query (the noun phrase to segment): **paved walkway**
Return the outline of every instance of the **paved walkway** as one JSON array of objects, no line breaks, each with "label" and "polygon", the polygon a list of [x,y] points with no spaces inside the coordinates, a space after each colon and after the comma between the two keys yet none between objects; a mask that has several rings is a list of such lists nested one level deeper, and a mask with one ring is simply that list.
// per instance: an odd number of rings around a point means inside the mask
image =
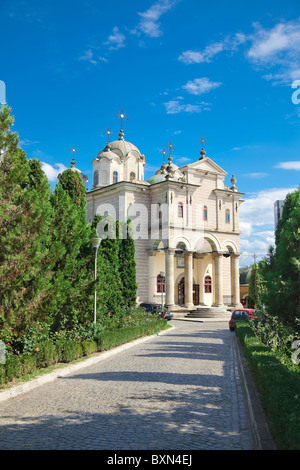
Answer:
[{"label": "paved walkway", "polygon": [[229,331],[227,322],[221,324],[174,321],[175,328],[92,365],[14,398],[0,403],[0,449],[60,449],[155,450],[254,449],[234,343],[234,334]]}]

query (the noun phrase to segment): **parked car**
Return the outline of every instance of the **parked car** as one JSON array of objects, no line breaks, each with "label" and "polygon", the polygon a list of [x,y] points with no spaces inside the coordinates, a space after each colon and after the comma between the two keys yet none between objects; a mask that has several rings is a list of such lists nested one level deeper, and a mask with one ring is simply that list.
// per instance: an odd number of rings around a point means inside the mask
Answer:
[{"label": "parked car", "polygon": [[233,311],[231,317],[229,321],[229,329],[234,332],[235,322],[235,321],[242,320],[252,319],[256,319],[260,318],[264,315],[263,314],[260,310],[254,309],[238,309]]},{"label": "parked car", "polygon": [[173,313],[171,312],[165,312],[163,316],[163,318],[167,320],[171,320],[173,317]]},{"label": "parked car", "polygon": [[157,304],[147,303],[141,303],[139,306],[139,308],[143,308],[146,312],[153,313],[157,313],[159,310]]}]

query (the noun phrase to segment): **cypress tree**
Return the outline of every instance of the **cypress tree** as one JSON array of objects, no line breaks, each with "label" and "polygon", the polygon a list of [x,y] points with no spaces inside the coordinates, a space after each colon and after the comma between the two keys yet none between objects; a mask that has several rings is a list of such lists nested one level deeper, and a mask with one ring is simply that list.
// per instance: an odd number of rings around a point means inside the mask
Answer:
[{"label": "cypress tree", "polygon": [[3,105],[0,111],[0,148],[1,152],[0,167],[0,310],[0,320],[3,327],[14,327],[17,334],[25,330],[31,324],[40,319],[41,312],[40,307],[49,290],[49,283],[52,275],[48,265],[48,254],[49,230],[51,222],[50,187],[47,181],[43,176],[42,171],[37,161],[28,161],[25,153],[18,145],[19,141],[17,133],[10,131],[15,119],[11,115],[11,109]]},{"label": "cypress tree", "polygon": [[127,223],[122,224],[122,229],[123,235],[119,242],[119,266],[121,282],[121,289],[123,304],[124,305],[129,308],[136,305],[137,289],[136,270],[135,247],[134,237],[132,225],[130,220],[128,220]]},{"label": "cypress tree", "polygon": [[84,323],[92,320],[92,309],[91,305],[93,277],[92,249],[89,243],[89,239],[91,235],[91,226],[86,223],[85,214],[84,188],[78,173],[68,170],[62,174],[51,199],[53,210],[53,220],[52,243],[56,254],[55,275],[53,286],[53,294],[51,302],[51,313],[56,329],[64,328],[71,329],[79,322]]}]

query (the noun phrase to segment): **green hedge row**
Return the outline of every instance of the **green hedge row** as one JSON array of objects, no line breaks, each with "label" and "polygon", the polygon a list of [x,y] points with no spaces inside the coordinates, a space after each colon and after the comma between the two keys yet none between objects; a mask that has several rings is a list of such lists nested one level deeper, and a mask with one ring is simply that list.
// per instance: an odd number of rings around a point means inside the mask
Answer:
[{"label": "green hedge row", "polygon": [[95,352],[100,352],[131,341],[137,338],[154,334],[168,327],[167,321],[160,319],[139,326],[129,327],[111,331],[106,331],[97,336],[91,341],[86,341],[78,342],[70,340],[62,342],[62,341],[54,343],[49,340],[44,341],[38,344],[33,355],[26,355],[10,356],[6,358],[5,364],[0,364],[0,386],[12,381],[17,378],[36,373],[40,369],[45,368],[60,363],[68,363],[85,356],[87,356]]},{"label": "green hedge row", "polygon": [[289,369],[286,365],[282,364],[270,348],[264,345],[255,335],[248,323],[244,322],[237,322],[235,330],[237,336],[242,344],[246,358],[254,378],[269,425],[271,431],[276,442],[278,448],[283,450],[300,450],[300,375],[298,371]]}]

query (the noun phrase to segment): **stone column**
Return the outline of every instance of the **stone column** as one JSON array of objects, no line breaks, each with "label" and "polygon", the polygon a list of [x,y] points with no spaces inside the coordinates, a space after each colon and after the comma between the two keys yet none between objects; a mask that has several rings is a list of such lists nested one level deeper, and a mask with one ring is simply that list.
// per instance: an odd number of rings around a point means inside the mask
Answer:
[{"label": "stone column", "polygon": [[215,270],[214,281],[214,286],[213,286],[215,294],[215,299],[214,306],[218,307],[222,307],[224,306],[223,301],[223,285],[222,268],[223,264],[222,261],[223,255],[220,253],[216,253],[214,256],[214,266]]},{"label": "stone column", "polygon": [[157,289],[156,284],[156,278],[158,273],[156,273],[156,256],[157,252],[155,251],[150,251],[152,252],[148,252],[148,300],[149,304],[154,302],[154,298],[153,297],[156,293]]},{"label": "stone column", "polygon": [[186,251],[185,254],[185,269],[184,273],[185,279],[185,307],[189,308],[193,307],[193,253],[191,252]]},{"label": "stone column", "polygon": [[239,254],[231,254],[231,286],[232,302],[232,306],[235,307],[240,307],[241,303],[240,302],[240,297],[239,276]]},{"label": "stone column", "polygon": [[165,268],[166,282],[166,290],[165,301],[167,308],[174,306],[174,256],[175,250],[173,249],[166,249],[165,252],[165,262],[166,270]]}]

